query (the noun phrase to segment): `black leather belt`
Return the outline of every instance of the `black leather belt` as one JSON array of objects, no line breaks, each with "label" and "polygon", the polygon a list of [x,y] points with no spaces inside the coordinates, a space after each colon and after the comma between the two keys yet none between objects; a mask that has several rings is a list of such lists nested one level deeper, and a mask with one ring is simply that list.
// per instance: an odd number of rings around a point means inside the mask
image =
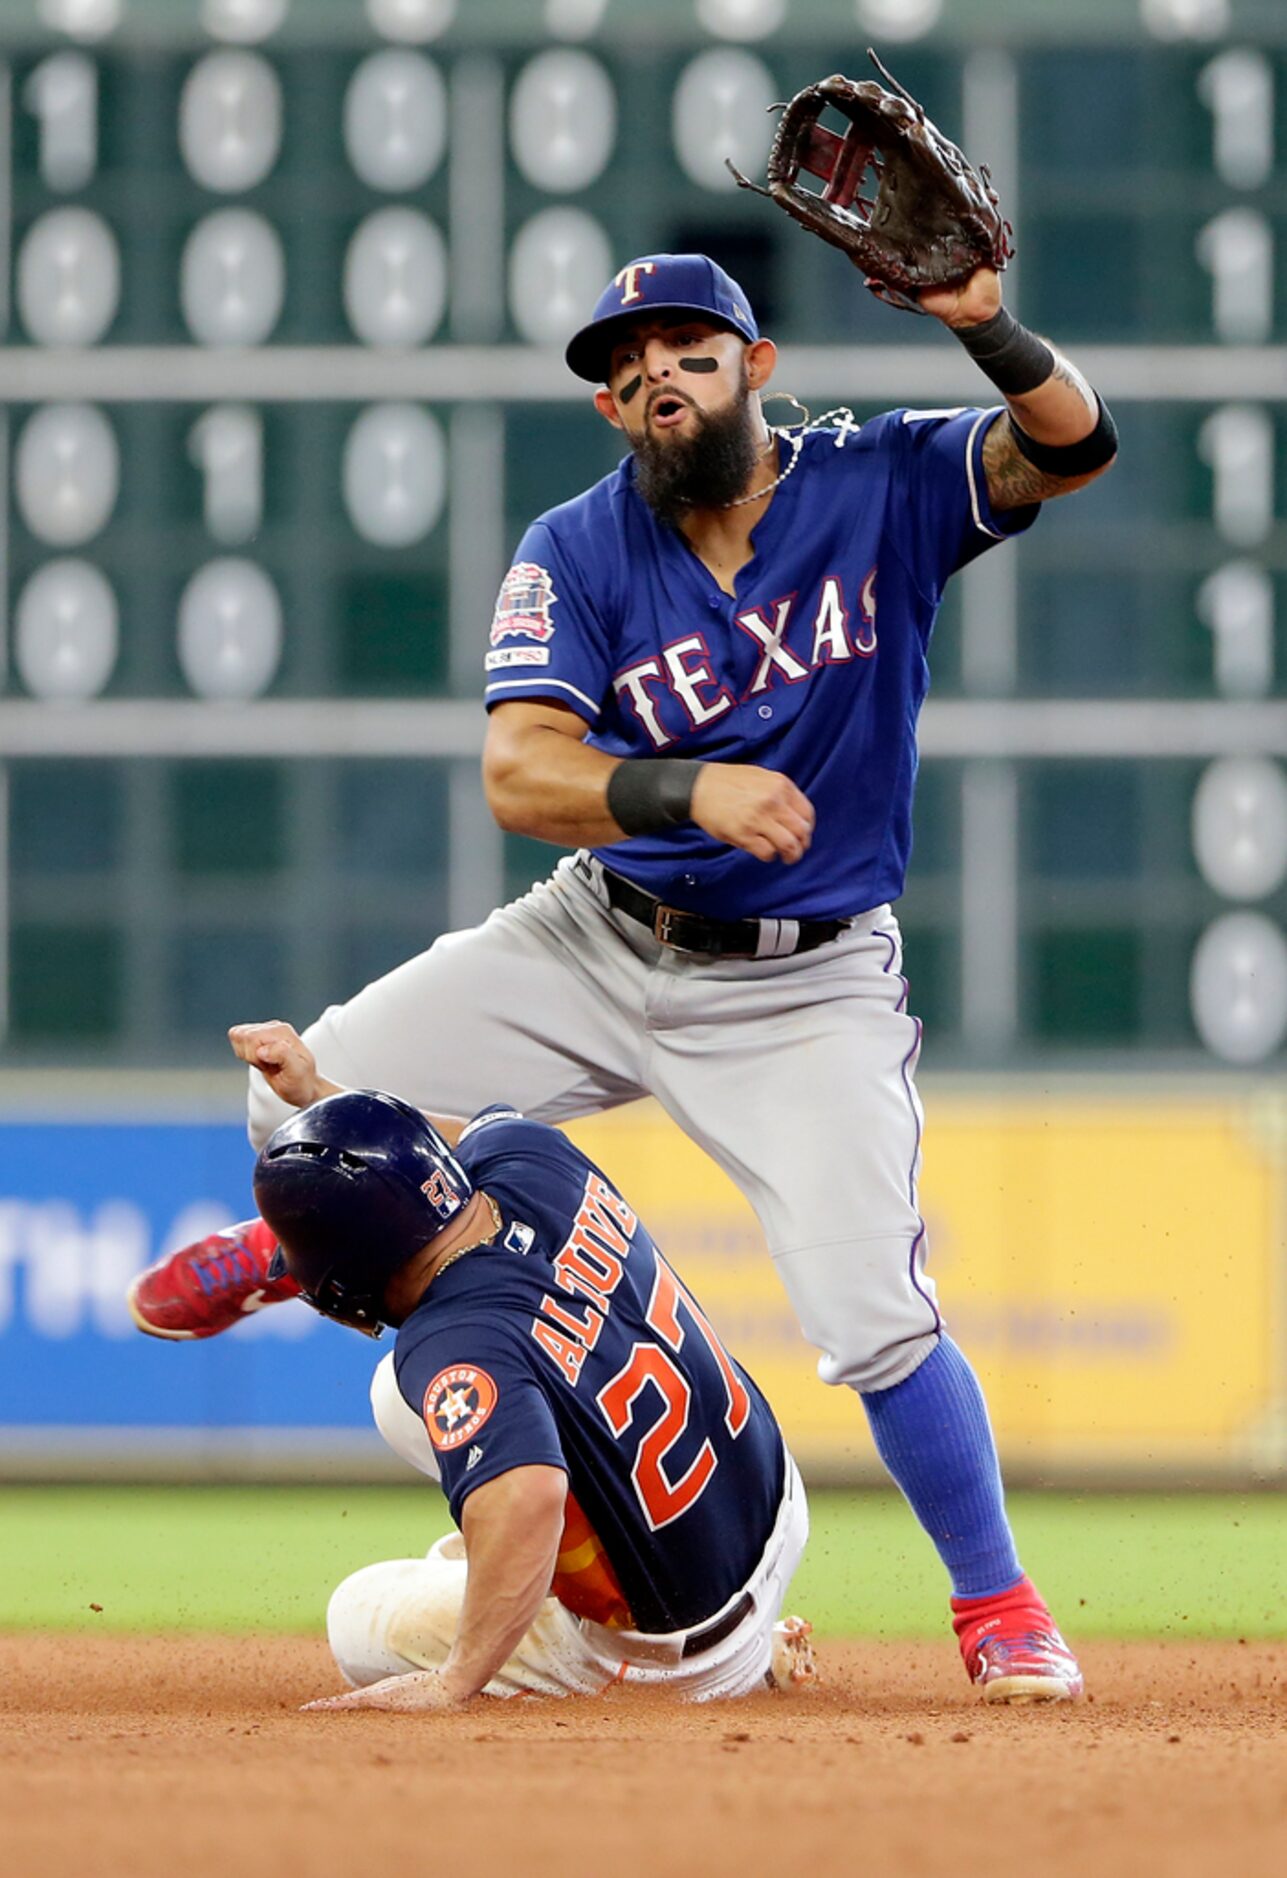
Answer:
[{"label": "black leather belt", "polygon": [[849,920],[785,920],[750,918],[726,922],[669,906],[605,866],[601,876],[610,905],[645,926],[659,944],[681,951],[736,958],[785,957],[807,952],[834,940],[851,925]]},{"label": "black leather belt", "polygon": [[754,1608],[754,1599],[749,1590],[724,1614],[707,1625],[689,1633],[683,1644],[681,1654],[685,1659],[698,1655],[723,1641],[738,1627]]}]

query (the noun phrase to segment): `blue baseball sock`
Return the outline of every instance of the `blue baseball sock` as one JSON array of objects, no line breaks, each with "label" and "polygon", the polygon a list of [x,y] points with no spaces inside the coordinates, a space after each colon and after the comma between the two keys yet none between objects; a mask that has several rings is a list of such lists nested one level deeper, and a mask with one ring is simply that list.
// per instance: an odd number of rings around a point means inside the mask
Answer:
[{"label": "blue baseball sock", "polygon": [[990,1596],[1013,1585],[1023,1576],[1006,1514],[998,1457],[981,1388],[964,1354],[945,1334],[913,1375],[887,1390],[861,1395],[878,1452],[936,1547],[950,1575],[954,1595],[967,1597]]}]

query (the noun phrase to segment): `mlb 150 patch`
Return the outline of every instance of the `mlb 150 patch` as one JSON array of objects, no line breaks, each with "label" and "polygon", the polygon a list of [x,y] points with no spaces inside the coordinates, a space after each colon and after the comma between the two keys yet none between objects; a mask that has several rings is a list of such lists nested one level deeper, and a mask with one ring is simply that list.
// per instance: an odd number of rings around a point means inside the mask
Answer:
[{"label": "mlb 150 patch", "polygon": [[439,1372],[427,1387],[423,1404],[423,1415],[432,1444],[441,1451],[450,1451],[470,1440],[488,1419],[498,1398],[497,1386],[487,1372],[471,1365],[457,1365]]},{"label": "mlb 150 patch", "polygon": [[552,656],[547,646],[515,646],[501,648],[488,652],[483,663],[487,671],[522,665],[548,665]]}]

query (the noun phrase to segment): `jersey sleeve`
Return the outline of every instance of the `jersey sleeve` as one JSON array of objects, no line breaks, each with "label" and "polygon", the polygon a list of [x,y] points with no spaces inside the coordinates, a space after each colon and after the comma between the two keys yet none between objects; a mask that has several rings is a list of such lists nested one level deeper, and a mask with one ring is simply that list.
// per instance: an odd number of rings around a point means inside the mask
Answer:
[{"label": "jersey sleeve", "polygon": [[464,1502],[474,1489],[517,1467],[540,1464],[567,1470],[554,1416],[534,1374],[499,1326],[460,1318],[426,1336],[395,1357],[400,1393],[425,1422],[453,1518],[459,1525]]},{"label": "jersey sleeve", "polygon": [[911,409],[891,413],[889,422],[897,437],[895,487],[898,498],[890,522],[896,550],[924,597],[936,605],[948,577],[990,547],[1029,528],[1039,512],[1038,504],[1012,510],[993,511],[982,462],[983,442],[992,423],[1003,414],[1001,407],[926,411]]},{"label": "jersey sleeve", "polygon": [[506,1103],[497,1103],[480,1110],[467,1122],[460,1135],[460,1141],[463,1142],[476,1134],[481,1129],[506,1121],[521,1121],[525,1119],[519,1110]]},{"label": "jersey sleeve", "polygon": [[559,1128],[529,1119],[509,1105],[496,1104],[474,1115],[461,1132],[457,1153],[472,1183],[509,1196],[520,1213],[524,1202],[523,1181],[544,1175],[571,1176],[583,1181],[587,1172],[594,1171],[593,1165]]},{"label": "jersey sleeve", "polygon": [[602,701],[612,693],[607,637],[600,614],[583,575],[549,524],[540,520],[527,529],[499,591],[485,659],[485,702],[488,709],[511,699],[547,699],[572,709],[594,729],[599,723]]},{"label": "jersey sleeve", "polygon": [[510,1216],[522,1245],[516,1247],[506,1234],[507,1250],[529,1250],[531,1227],[522,1223],[546,1218],[549,1207],[578,1207],[588,1175],[598,1170],[558,1128],[529,1120],[513,1110],[496,1107],[475,1117],[462,1134],[457,1153],[473,1185],[490,1193]]}]

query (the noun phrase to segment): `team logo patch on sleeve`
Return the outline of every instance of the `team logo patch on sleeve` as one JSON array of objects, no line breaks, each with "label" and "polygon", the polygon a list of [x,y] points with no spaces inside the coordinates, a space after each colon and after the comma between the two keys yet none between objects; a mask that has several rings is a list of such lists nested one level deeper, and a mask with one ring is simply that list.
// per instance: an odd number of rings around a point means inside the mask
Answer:
[{"label": "team logo patch on sleeve", "polygon": [[509,638],[522,637],[547,643],[555,629],[551,619],[551,609],[557,598],[549,571],[537,563],[523,562],[512,566],[502,583],[490,632],[490,640],[494,646]]},{"label": "team logo patch on sleeve", "polygon": [[488,1419],[498,1399],[498,1387],[486,1371],[471,1365],[457,1365],[439,1372],[427,1387],[423,1404],[423,1415],[433,1447],[441,1451],[451,1451],[471,1440]]}]

